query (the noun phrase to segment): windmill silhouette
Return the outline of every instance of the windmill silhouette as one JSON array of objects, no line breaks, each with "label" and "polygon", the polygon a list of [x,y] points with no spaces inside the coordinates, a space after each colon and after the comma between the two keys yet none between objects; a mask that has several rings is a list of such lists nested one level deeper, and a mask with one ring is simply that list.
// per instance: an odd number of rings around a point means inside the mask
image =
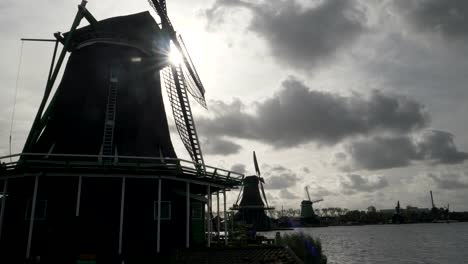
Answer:
[{"label": "windmill silhouette", "polygon": [[256,230],[267,230],[271,229],[271,220],[267,213],[275,208],[269,206],[264,188],[264,179],[262,178],[255,152],[253,152],[253,158],[256,175],[248,176],[243,178],[242,185],[238,198],[232,209],[239,211],[234,215],[234,220],[240,223],[249,225],[253,225]]},{"label": "windmill silhouette", "polygon": [[[244,175],[205,165],[190,105],[189,94],[203,106],[207,106],[204,97],[205,91],[181,37],[175,31],[167,15],[165,0],[151,2],[162,23],[158,23],[148,11],[129,15],[96,20],[86,8],[86,1],[82,1],[68,33],[55,33],[55,44],[63,43],[63,48],[58,56],[55,51],[43,98],[39,107],[22,153],[0,157],[0,184],[2,191],[0,219],[0,263],[31,263],[59,263],[94,262],[99,257],[99,263],[139,263],[143,260],[153,262],[161,254],[170,254],[175,248],[210,247],[212,235],[210,220],[212,196],[224,194],[224,209],[226,213],[226,192],[240,185]],[[177,158],[171,139],[161,91],[162,86],[166,88],[178,131],[192,161]],[[53,88],[67,53],[69,57],[60,82],[54,94]],[[180,61],[169,60],[173,52],[180,55]],[[77,28],[85,18],[90,24]]]}]

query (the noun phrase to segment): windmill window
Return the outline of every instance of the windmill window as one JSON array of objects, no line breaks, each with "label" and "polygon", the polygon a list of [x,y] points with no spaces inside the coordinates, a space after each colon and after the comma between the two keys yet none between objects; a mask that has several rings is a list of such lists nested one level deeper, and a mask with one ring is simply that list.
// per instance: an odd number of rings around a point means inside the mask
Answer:
[{"label": "windmill window", "polygon": [[[34,220],[45,220],[47,215],[47,211],[48,201],[46,200],[37,200],[36,202],[35,215]],[[27,204],[25,214],[25,220],[31,220],[31,209],[32,201],[30,198],[27,202]]]},{"label": "windmill window", "polygon": [[198,220],[202,219],[203,215],[203,207],[202,203],[192,203],[191,206],[192,219],[198,219]]},{"label": "windmill window", "polygon": [[[169,201],[161,201],[161,220],[171,220],[171,202]],[[157,220],[158,218],[158,202],[156,201],[154,201],[154,220]]]}]

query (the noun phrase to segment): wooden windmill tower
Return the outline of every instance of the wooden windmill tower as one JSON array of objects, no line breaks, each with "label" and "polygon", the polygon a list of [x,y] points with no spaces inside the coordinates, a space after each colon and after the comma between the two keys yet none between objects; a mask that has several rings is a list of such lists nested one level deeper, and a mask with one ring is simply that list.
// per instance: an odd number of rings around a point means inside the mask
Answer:
[{"label": "wooden windmill tower", "polygon": [[[169,256],[173,249],[205,246],[210,247],[212,234],[210,219],[212,194],[223,194],[241,184],[242,175],[206,165],[203,158],[190,106],[189,94],[204,107],[205,90],[189,56],[181,37],[177,35],[168,17],[165,1],[150,0],[151,5],[159,16],[160,26],[148,12],[97,20],[86,8],[86,0],[81,3],[70,30],[65,34],[55,33],[55,45],[63,44],[63,49],[58,55],[54,54],[45,92],[22,153],[0,158],[0,191],[2,195],[0,217],[0,263],[22,263],[26,260],[44,263],[76,263],[80,261],[106,263],[130,263],[155,262],[163,255]],[[162,86],[166,87],[179,134],[192,159],[188,161],[177,158],[170,137],[161,91]],[[58,88],[51,98],[53,88],[67,53],[70,55]],[[182,61],[175,64],[169,60],[170,53],[175,51],[181,55]],[[84,18],[90,25],[77,28]]]},{"label": "wooden windmill tower", "polygon": [[264,179],[262,178],[255,153],[253,151],[253,157],[256,175],[248,176],[243,178],[242,185],[238,198],[232,209],[238,211],[234,216],[234,220],[239,223],[253,226],[257,231],[271,229],[271,220],[267,213],[267,212],[275,209],[269,206],[264,189]]},{"label": "wooden windmill tower", "polygon": [[308,188],[308,186],[304,187],[308,200],[303,200],[301,203],[301,218],[305,219],[308,218],[315,218],[316,216],[313,208],[313,204],[316,203],[323,201],[323,199],[319,199],[314,201],[311,200]]}]

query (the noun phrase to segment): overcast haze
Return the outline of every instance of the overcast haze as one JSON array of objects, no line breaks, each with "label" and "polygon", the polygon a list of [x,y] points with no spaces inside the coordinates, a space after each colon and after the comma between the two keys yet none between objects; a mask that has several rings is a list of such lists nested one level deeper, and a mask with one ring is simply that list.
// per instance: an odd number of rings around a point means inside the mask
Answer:
[{"label": "overcast haze", "polygon": [[[279,207],[299,207],[300,200],[305,198],[304,186],[309,184],[312,198],[325,198],[317,207],[341,207],[351,209],[364,209],[371,205],[381,209],[394,207],[398,199],[403,206],[430,207],[429,189],[433,189],[436,206],[444,206],[449,203],[452,210],[468,210],[468,62],[468,5],[467,1],[407,0],[370,1],[348,0],[298,0],[242,1],[238,0],[194,1],[167,0],[169,15],[176,29],[182,34],[207,91],[208,111],[196,106],[194,112],[207,164],[250,174],[254,172],[252,150],[256,151],[265,181],[270,204]],[[55,31],[66,32],[71,25],[79,1],[4,1],[0,2],[0,32],[1,36],[0,87],[0,154],[7,154],[21,37],[50,38]],[[42,96],[53,47],[50,43],[24,43],[13,131],[12,152],[20,152]],[[149,10],[147,1],[105,1],[89,1],[88,9],[99,19]],[[188,157],[177,135],[171,134],[179,157]],[[231,193],[230,203],[238,193]]]}]

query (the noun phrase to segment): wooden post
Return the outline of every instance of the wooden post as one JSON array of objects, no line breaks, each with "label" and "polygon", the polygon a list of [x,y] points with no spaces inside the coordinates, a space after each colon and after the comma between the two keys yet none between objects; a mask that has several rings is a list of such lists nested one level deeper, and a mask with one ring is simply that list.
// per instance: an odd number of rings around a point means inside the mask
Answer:
[{"label": "wooden post", "polygon": [[26,259],[28,259],[29,261],[30,255],[31,247],[33,231],[35,215],[36,204],[38,187],[39,176],[35,176],[35,181],[33,194],[32,201],[31,212],[30,217],[29,230],[27,244],[26,255]]},{"label": "wooden post", "polygon": [[80,209],[81,197],[82,181],[82,176],[79,176],[78,182],[77,195],[76,206],[75,215],[77,218],[80,214]]},{"label": "wooden post", "polygon": [[157,253],[161,252],[160,251],[160,238],[161,212],[161,188],[162,182],[161,178],[159,178],[158,185],[158,192],[157,211],[157,249]]},{"label": "wooden post", "polygon": [[235,215],[232,211],[231,214],[231,237],[233,235],[234,231],[234,215]]},{"label": "wooden post", "polygon": [[122,255],[122,251],[123,241],[122,242],[123,235],[123,231],[124,211],[125,195],[126,181],[126,177],[122,177],[122,182],[121,197],[120,214],[119,233],[119,244],[118,253],[120,257]]},{"label": "wooden post", "polygon": [[189,248],[190,246],[190,183],[188,182],[186,182],[186,248]]},{"label": "wooden post", "polygon": [[2,201],[1,203],[0,220],[0,240],[1,240],[3,224],[4,217],[5,211],[6,201],[7,197],[8,185],[8,178],[4,180],[3,193]]},{"label": "wooden post", "polygon": [[218,238],[220,237],[220,206],[219,193],[219,189],[216,194],[217,200],[217,231],[216,229]]},{"label": "wooden post", "polygon": [[207,193],[208,197],[207,208],[208,213],[207,220],[208,220],[207,223],[208,234],[207,245],[209,249],[211,245],[211,194],[210,185],[208,185],[207,188]]},{"label": "wooden post", "polygon": [[225,245],[228,245],[228,231],[227,222],[228,220],[226,206],[226,190],[225,188],[223,194],[224,202],[224,233],[225,241]]}]

